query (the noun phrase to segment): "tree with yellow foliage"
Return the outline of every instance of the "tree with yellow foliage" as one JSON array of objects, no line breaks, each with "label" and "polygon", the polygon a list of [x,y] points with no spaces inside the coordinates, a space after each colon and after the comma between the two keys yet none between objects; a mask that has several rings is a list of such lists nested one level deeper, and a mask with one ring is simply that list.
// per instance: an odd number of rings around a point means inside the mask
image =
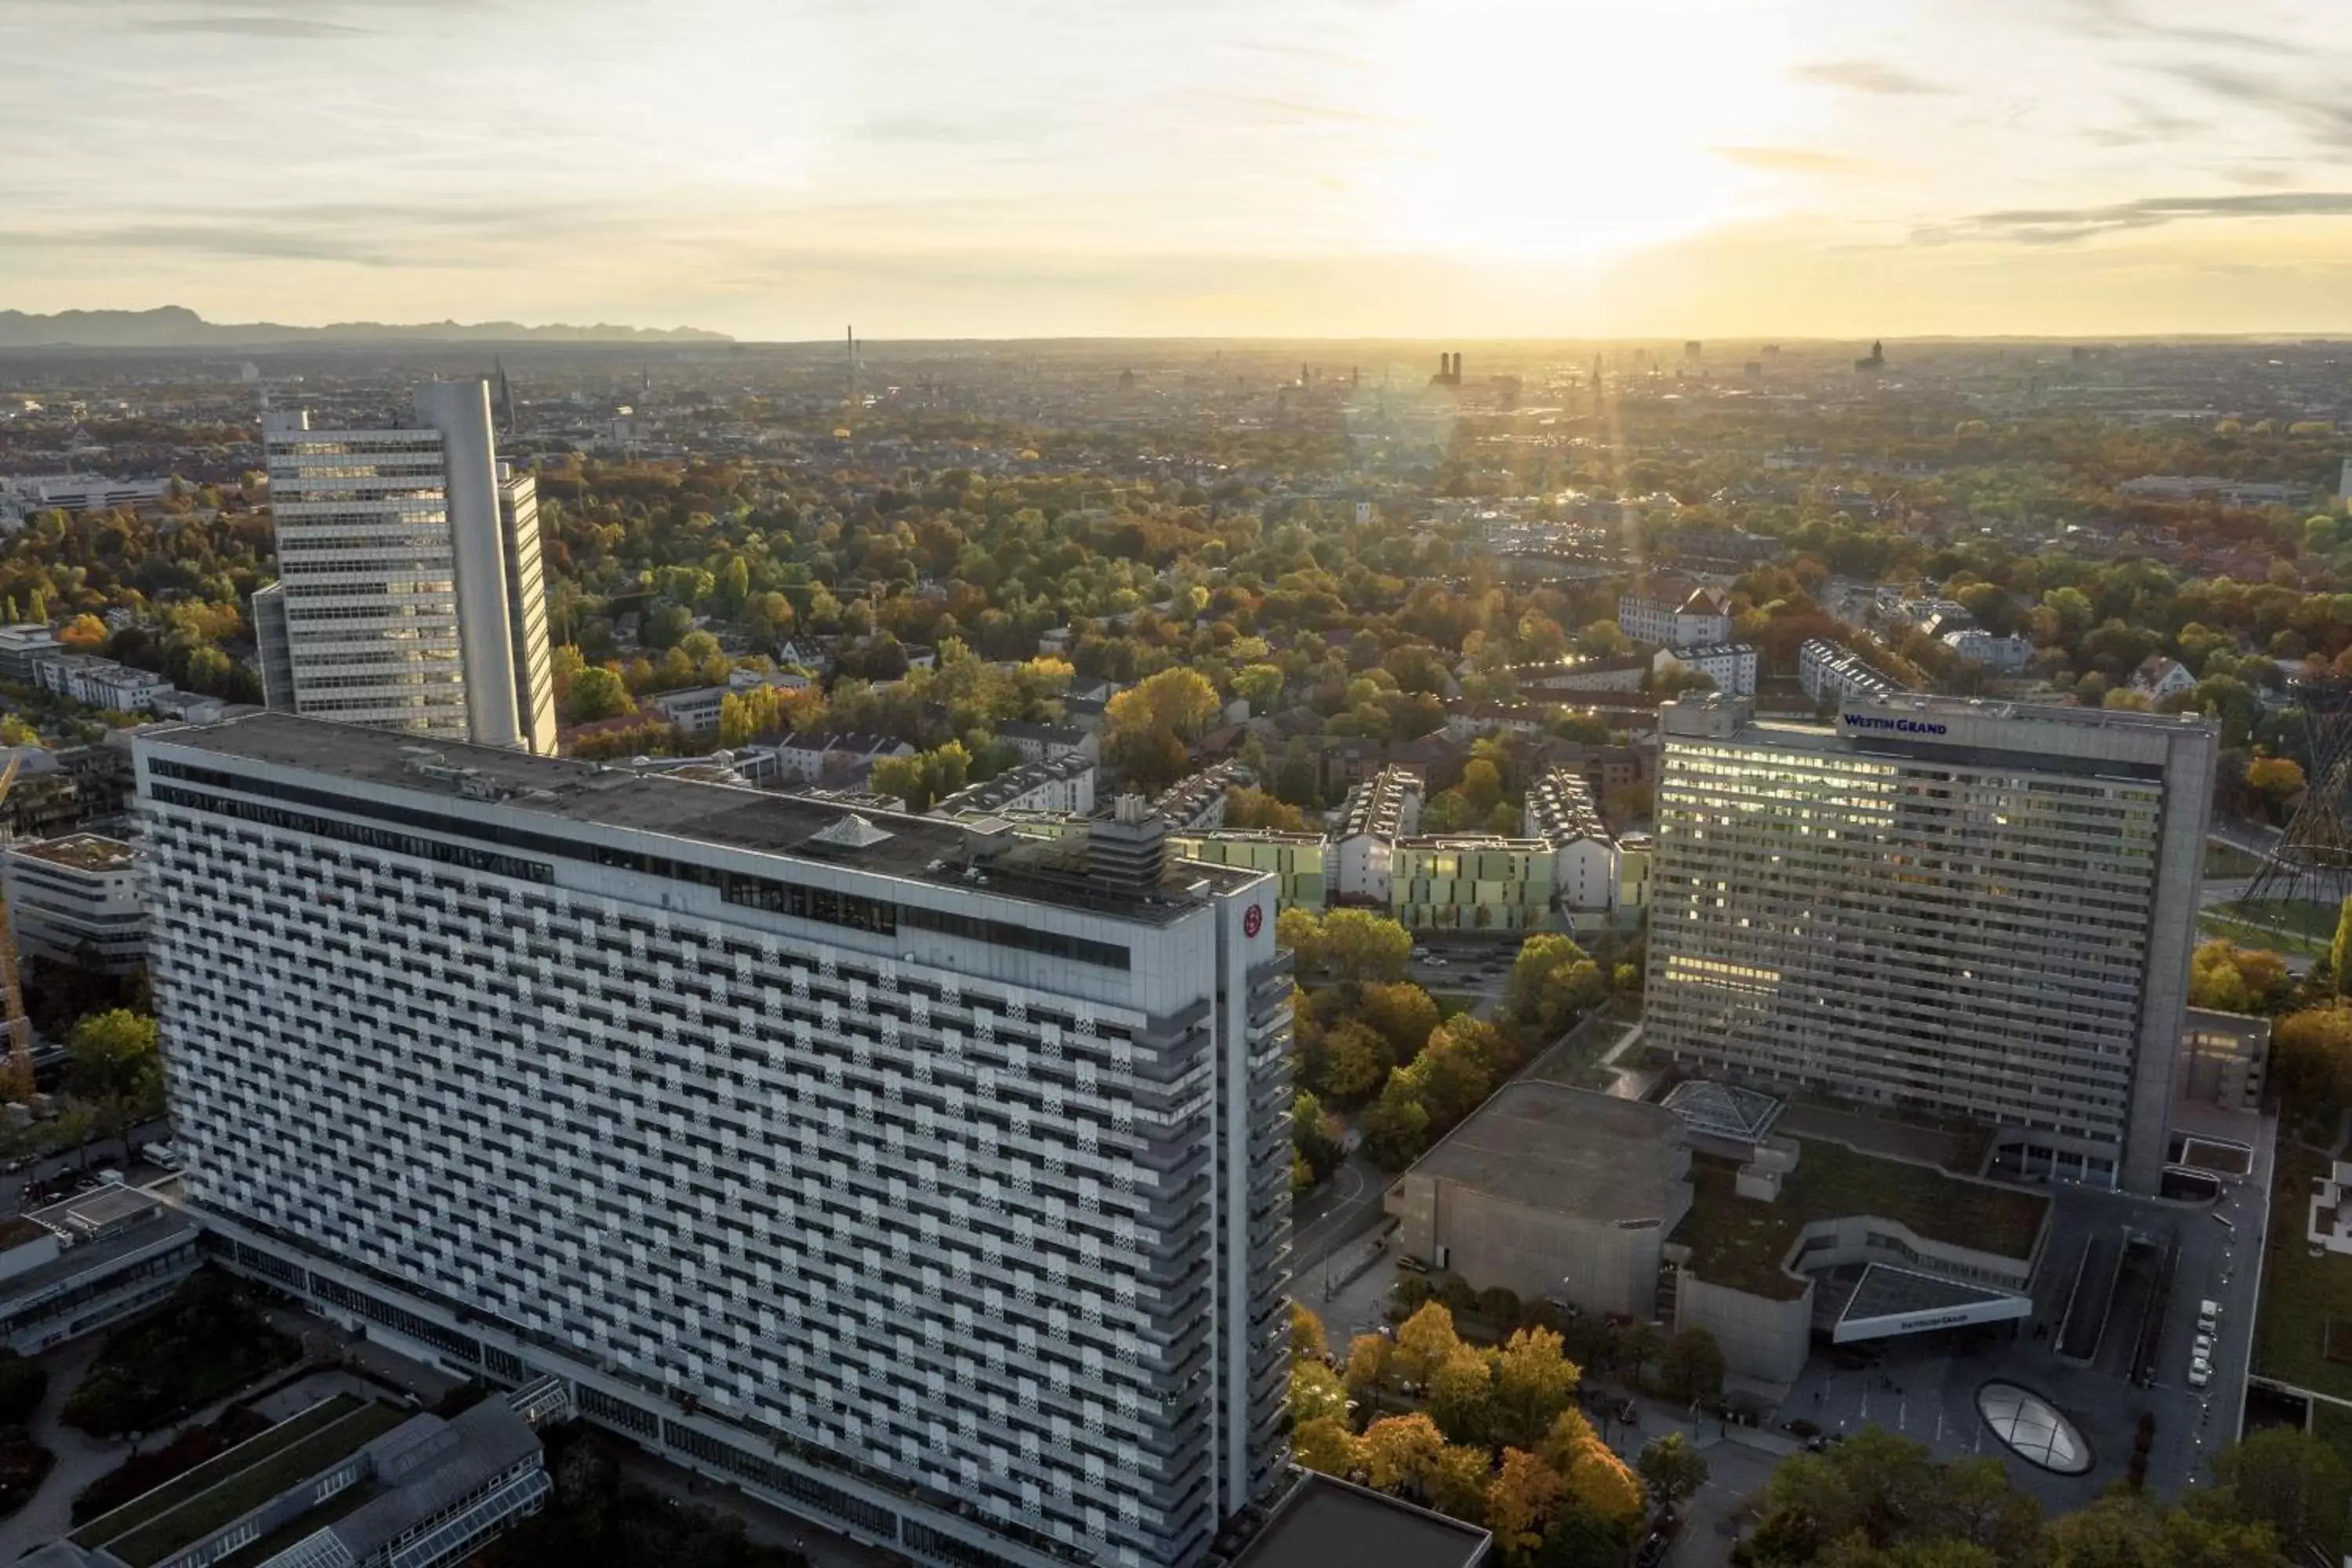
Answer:
[{"label": "tree with yellow foliage", "polygon": [[1486,1522],[1507,1563],[1521,1561],[1541,1545],[1545,1525],[1566,1486],[1558,1473],[1538,1455],[1517,1447],[1505,1448],[1499,1468],[1487,1487]]},{"label": "tree with yellow foliage", "polygon": [[1321,1321],[1313,1312],[1297,1301],[1291,1304],[1291,1349],[1293,1355],[1320,1357],[1328,1352],[1328,1340]]},{"label": "tree with yellow foliage", "polygon": [[1484,1440],[1489,1423],[1494,1390],[1488,1357],[1474,1348],[1457,1342],[1455,1348],[1431,1371],[1427,1397],[1428,1411],[1449,1439],[1458,1443],[1475,1443]]},{"label": "tree with yellow foliage", "polygon": [[1350,1431],[1343,1419],[1325,1416],[1298,1424],[1292,1433],[1292,1454],[1297,1463],[1307,1468],[1343,1479],[1365,1468],[1364,1442]]},{"label": "tree with yellow foliage", "polygon": [[1345,1422],[1348,1415],[1348,1392],[1336,1373],[1318,1360],[1299,1359],[1293,1363],[1289,1383],[1290,1415],[1294,1425],[1304,1425],[1312,1421],[1328,1419]]},{"label": "tree with yellow foliage", "polygon": [[1437,1370],[1463,1348],[1449,1309],[1433,1300],[1423,1305],[1397,1330],[1389,1370],[1392,1376],[1418,1383],[1428,1383]]},{"label": "tree with yellow foliage", "polygon": [[1360,1400],[1367,1400],[1379,1392],[1390,1373],[1393,1347],[1389,1340],[1378,1334],[1368,1333],[1355,1336],[1350,1344],[1345,1368],[1345,1383],[1349,1392]]},{"label": "tree with yellow foliage", "polygon": [[1580,1368],[1564,1357],[1562,1336],[1547,1328],[1517,1330],[1494,1354],[1494,1384],[1490,1431],[1498,1442],[1533,1447],[1549,1432],[1560,1414],[1570,1407],[1580,1378]]},{"label": "tree with yellow foliage", "polygon": [[1638,1520],[1643,1507],[1642,1482],[1619,1457],[1602,1442],[1581,1413],[1571,1408],[1559,1415],[1543,1445],[1542,1456],[1564,1479],[1567,1495],[1581,1510],[1612,1525]]},{"label": "tree with yellow foliage", "polygon": [[1363,1435],[1363,1467],[1374,1489],[1396,1494],[1424,1482],[1448,1444],[1434,1422],[1426,1414],[1415,1414],[1385,1417],[1373,1423]]}]

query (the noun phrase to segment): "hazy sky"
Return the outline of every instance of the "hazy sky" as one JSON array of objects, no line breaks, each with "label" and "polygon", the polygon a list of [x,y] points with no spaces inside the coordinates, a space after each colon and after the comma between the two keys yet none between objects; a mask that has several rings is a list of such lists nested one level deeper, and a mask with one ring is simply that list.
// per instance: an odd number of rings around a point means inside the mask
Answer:
[{"label": "hazy sky", "polygon": [[2352,5],[2320,0],[0,0],[12,111],[0,168],[0,308],[189,305],[217,320],[505,319],[705,325],[751,337],[893,337],[1094,333],[1825,335],[2352,330]]}]

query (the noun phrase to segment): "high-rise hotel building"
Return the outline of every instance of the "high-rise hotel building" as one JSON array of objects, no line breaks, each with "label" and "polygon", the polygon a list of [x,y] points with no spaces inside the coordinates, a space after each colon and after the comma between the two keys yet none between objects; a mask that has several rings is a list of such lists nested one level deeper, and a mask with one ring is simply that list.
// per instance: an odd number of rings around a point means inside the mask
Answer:
[{"label": "high-rise hotel building", "polygon": [[953,824],[268,713],[142,736],[135,755],[154,899],[152,964],[187,1190],[225,1262],[407,1349],[503,1383],[560,1375],[588,1416],[803,1515],[940,1568],[1091,1563],[1187,1568],[1281,1470],[1287,1358],[1289,986],[1268,876],[1167,858],[1160,825],[1134,811],[1051,844]]},{"label": "high-rise hotel building", "polygon": [[267,704],[282,711],[553,754],[555,724],[534,480],[509,473],[496,457],[487,382],[434,382],[415,389],[412,428],[314,430],[305,410],[266,413],[264,430],[279,581],[255,595],[254,617]]},{"label": "high-rise hotel building", "polygon": [[2217,746],[2215,725],[2193,717],[1903,697],[1848,700],[1832,727],[1755,721],[1748,703],[1717,698],[1666,705],[1648,959],[1648,1036],[1678,1061],[1771,1085],[1988,1123],[2012,1169],[2153,1191],[2164,1160]]}]

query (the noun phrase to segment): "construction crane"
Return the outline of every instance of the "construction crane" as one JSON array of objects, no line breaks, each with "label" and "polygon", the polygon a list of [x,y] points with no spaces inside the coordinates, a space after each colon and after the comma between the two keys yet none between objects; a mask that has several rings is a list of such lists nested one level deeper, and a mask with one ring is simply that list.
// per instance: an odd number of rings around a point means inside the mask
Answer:
[{"label": "construction crane", "polygon": [[[31,1026],[26,1012],[16,961],[16,945],[5,900],[0,899],[0,1031],[5,1034],[8,1055],[7,1080],[21,1093],[30,1093],[35,1080],[31,1054]],[[4,810],[23,763],[23,752],[12,750],[0,772],[0,808]],[[11,835],[0,827],[0,850],[4,850]]]}]

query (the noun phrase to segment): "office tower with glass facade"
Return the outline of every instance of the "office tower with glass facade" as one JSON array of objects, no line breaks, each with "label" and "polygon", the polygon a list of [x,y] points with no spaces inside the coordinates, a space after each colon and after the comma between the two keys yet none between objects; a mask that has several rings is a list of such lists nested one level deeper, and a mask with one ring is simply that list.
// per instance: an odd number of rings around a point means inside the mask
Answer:
[{"label": "office tower with glass facade", "polygon": [[1051,842],[945,822],[268,713],[139,738],[140,800],[154,900],[151,952],[173,1123],[190,1198],[223,1261],[407,1352],[504,1384],[560,1376],[585,1415],[774,1503],[936,1568],[1189,1568],[1282,1471],[1288,1349],[1289,982],[1269,876],[1168,858],[1163,826],[1138,808]]},{"label": "office tower with glass facade", "polygon": [[402,729],[425,736],[553,752],[552,695],[533,481],[507,474],[495,458],[487,382],[435,382],[415,389],[412,428],[313,430],[307,411],[271,411],[263,421],[279,581],[256,595],[255,622],[266,700],[272,709],[341,721]]},{"label": "office tower with glass facade", "polygon": [[1993,1127],[2004,1169],[2153,1191],[2164,1159],[2216,753],[2217,728],[2201,718],[1906,697],[1848,701],[1832,728],[1755,721],[1750,703],[1718,698],[1666,704],[1648,963],[1649,1038],[1683,1063],[1790,1089],[1974,1120]]}]

